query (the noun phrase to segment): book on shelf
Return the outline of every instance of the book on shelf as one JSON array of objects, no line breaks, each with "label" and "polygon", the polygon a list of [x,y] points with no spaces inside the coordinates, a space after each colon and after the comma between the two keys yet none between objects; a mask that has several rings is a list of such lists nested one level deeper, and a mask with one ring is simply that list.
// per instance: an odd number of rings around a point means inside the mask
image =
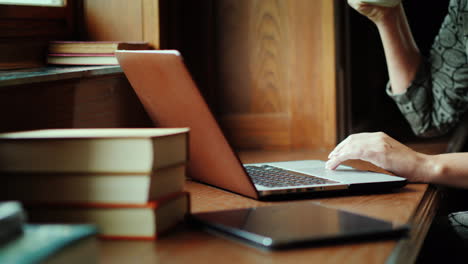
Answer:
[{"label": "book on shelf", "polygon": [[0,199],[7,200],[18,200],[25,203],[38,203],[61,204],[76,203],[74,204],[95,203],[130,204],[140,204],[145,203],[151,200],[156,200],[171,193],[183,191],[186,175],[185,171],[186,167],[185,163],[155,170],[147,174],[127,174],[123,173],[105,174],[100,173],[96,174],[62,174],[58,173],[52,174],[19,173],[15,174],[2,174],[0,178],[2,182],[0,186]]},{"label": "book on shelf", "polygon": [[48,54],[47,59],[47,64],[66,65],[117,65],[119,64],[114,54]]},{"label": "book on shelf", "polygon": [[188,128],[112,128],[92,129],[49,129],[0,133],[0,172],[5,173],[77,173],[109,173],[132,174],[149,174],[157,169],[180,164],[185,164],[188,158]]},{"label": "book on shelf", "polygon": [[20,235],[21,235],[26,219],[25,213],[20,202],[16,201],[5,201],[0,203],[0,245],[5,243]]},{"label": "book on shelf", "polygon": [[42,224],[26,224],[23,229],[23,233],[15,239],[0,245],[0,263],[30,264],[31,263],[65,263],[69,264],[88,263],[98,263],[97,243],[96,238],[97,231],[95,226],[91,225]]},{"label": "book on shelf", "polygon": [[170,194],[157,200],[135,205],[123,204],[72,204],[60,206],[53,206],[45,204],[24,204],[29,217],[33,223],[91,223],[97,225],[99,232],[99,237],[107,239],[122,239],[153,240],[174,228],[183,221],[190,210],[190,205],[189,194],[184,192]]},{"label": "book on shelf", "polygon": [[69,54],[111,54],[118,50],[145,50],[151,48],[148,42],[135,42],[113,41],[50,41],[48,49],[49,54],[58,54],[62,53]]}]

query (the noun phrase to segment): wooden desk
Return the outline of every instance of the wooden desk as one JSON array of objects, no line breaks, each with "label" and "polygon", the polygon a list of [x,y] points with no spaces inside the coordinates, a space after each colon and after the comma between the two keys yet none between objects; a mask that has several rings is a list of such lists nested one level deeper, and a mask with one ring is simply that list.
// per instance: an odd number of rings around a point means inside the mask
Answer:
[{"label": "wooden desk", "polygon": [[[184,227],[162,238],[156,242],[136,241],[100,241],[101,263],[236,263],[345,263],[383,263],[387,262],[404,263],[414,263],[437,209],[439,198],[439,192],[435,187],[424,184],[410,184],[399,190],[387,193],[319,198],[314,198],[310,200],[321,204],[391,221],[411,224],[412,228],[408,238],[397,240],[378,241],[319,247],[315,247],[272,252],[264,251],[236,242],[225,239],[203,232]],[[192,212],[198,212],[285,203],[287,202],[260,202],[218,189],[194,182],[188,180],[186,188],[191,194],[192,204]],[[303,151],[286,153],[282,152],[251,152],[241,153],[241,159],[245,162],[253,162],[300,159],[324,159],[329,151]],[[361,169],[378,169],[369,164],[357,161],[346,163]],[[427,152],[438,152],[439,146],[433,146]]]}]

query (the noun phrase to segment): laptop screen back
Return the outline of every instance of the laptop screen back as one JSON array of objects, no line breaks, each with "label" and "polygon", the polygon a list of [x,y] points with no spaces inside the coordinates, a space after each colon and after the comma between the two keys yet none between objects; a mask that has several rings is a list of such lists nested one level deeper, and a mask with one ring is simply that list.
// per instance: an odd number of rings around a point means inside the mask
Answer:
[{"label": "laptop screen back", "polygon": [[258,198],[257,192],[250,179],[246,174],[238,158],[226,139],[186,68],[178,51],[170,51],[152,50],[150,51],[117,51],[116,56],[126,76],[149,116],[157,127],[190,127],[190,133],[188,175],[194,179],[211,185],[254,198]]}]

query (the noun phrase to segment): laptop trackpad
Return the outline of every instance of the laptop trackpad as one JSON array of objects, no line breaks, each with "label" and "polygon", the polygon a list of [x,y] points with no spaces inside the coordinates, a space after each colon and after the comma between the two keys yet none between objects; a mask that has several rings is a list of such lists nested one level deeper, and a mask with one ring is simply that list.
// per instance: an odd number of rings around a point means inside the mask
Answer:
[{"label": "laptop trackpad", "polygon": [[377,182],[394,181],[396,177],[390,175],[368,171],[357,170],[347,166],[340,166],[335,170],[329,170],[322,166],[318,167],[314,167],[298,168],[297,171],[304,173],[310,174],[318,177],[322,177],[333,180],[348,184],[355,183]]}]

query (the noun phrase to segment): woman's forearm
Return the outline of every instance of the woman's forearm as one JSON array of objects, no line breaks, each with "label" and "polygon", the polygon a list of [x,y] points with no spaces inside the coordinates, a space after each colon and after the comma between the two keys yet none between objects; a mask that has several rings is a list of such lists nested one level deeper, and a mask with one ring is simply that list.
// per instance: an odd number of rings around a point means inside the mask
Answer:
[{"label": "woman's forearm", "polygon": [[350,135],[337,146],[329,155],[329,159],[326,164],[326,168],[334,170],[342,163],[347,160],[355,159],[364,160],[395,174],[395,175],[407,178],[410,182],[419,182],[440,184],[464,188],[468,188],[468,152],[462,153],[454,153],[435,155],[428,155],[423,153],[417,152],[380,131],[375,133],[362,133]]},{"label": "woman's forearm", "polygon": [[444,154],[429,156],[427,160],[426,166],[421,167],[421,169],[416,173],[427,173],[427,181],[433,183],[459,187],[464,188],[468,188],[468,153],[447,153],[449,154]]},{"label": "woman's forearm", "polygon": [[410,83],[414,78],[419,66],[421,62],[421,56],[418,47],[414,40],[402,5],[400,4],[391,11],[386,13],[382,17],[375,21],[374,21],[379,31],[385,53],[390,81],[393,94],[399,94],[405,92]]}]

